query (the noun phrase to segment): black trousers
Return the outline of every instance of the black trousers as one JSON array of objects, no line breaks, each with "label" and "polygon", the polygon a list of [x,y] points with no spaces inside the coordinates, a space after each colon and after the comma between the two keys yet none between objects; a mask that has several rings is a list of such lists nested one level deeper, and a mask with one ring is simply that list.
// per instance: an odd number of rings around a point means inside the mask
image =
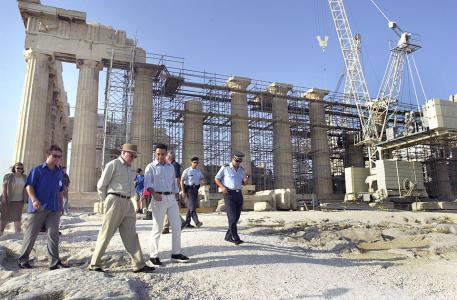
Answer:
[{"label": "black trousers", "polygon": [[196,225],[199,221],[196,209],[197,209],[198,195],[199,185],[195,185],[197,186],[185,186],[185,191],[187,195],[186,204],[188,209],[186,217],[186,224],[190,224],[192,218]]},{"label": "black trousers", "polygon": [[234,240],[238,240],[240,239],[238,235],[237,228],[237,224],[239,220],[241,213],[243,202],[243,196],[241,191],[229,190],[227,194],[224,195],[224,199],[225,209],[227,214],[229,227],[226,234],[226,239],[232,238]]}]

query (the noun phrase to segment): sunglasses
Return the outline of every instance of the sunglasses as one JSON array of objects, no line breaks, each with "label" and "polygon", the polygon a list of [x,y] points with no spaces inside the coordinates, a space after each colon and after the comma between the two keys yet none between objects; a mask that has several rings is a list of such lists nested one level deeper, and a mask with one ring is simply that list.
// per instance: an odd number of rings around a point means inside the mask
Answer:
[{"label": "sunglasses", "polygon": [[55,154],[51,154],[53,158],[62,158],[62,155]]},{"label": "sunglasses", "polygon": [[23,168],[21,167],[17,167],[14,169],[19,170],[23,170]]},{"label": "sunglasses", "polygon": [[243,161],[241,160],[234,160],[235,162],[240,163]]},{"label": "sunglasses", "polygon": [[192,163],[199,164],[199,162],[197,161],[192,161]]}]

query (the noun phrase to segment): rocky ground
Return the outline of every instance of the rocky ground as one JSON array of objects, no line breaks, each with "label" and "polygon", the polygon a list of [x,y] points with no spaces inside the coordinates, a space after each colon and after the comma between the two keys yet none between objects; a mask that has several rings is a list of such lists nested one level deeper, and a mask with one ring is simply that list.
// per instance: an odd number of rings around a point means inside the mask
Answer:
[{"label": "rocky ground", "polygon": [[[22,234],[7,232],[0,239],[0,299],[7,299],[195,299],[369,299],[452,299],[457,297],[457,287],[455,283],[457,272],[457,214],[447,213],[422,213],[375,211],[338,211],[334,212],[243,212],[239,226],[241,237],[247,242],[239,247],[223,240],[226,227],[226,216],[222,213],[200,214],[204,226],[197,229],[184,229],[182,236],[183,253],[191,257],[191,261],[186,264],[170,262],[171,235],[163,236],[161,242],[161,258],[165,265],[151,274],[138,274],[131,272],[130,259],[124,251],[119,235],[115,235],[105,256],[104,267],[109,273],[88,272],[87,268],[95,243],[101,220],[100,216],[84,212],[76,212],[62,218],[61,257],[73,266],[69,269],[47,271],[46,236],[41,233],[32,254],[34,270],[18,269],[15,260],[21,248]],[[148,253],[151,221],[138,220],[137,228],[145,257]]]}]

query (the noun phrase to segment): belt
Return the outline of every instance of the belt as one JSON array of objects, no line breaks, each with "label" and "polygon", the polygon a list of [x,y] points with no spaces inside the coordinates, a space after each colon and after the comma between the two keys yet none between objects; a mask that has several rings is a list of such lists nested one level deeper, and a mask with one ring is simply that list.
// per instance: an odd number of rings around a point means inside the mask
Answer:
[{"label": "belt", "polygon": [[186,188],[198,188],[201,186],[199,185],[186,185]]},{"label": "belt", "polygon": [[130,199],[132,197],[130,196],[126,196],[116,193],[108,193],[108,195],[112,195],[122,198],[126,199]]},{"label": "belt", "polygon": [[157,194],[166,195],[171,195],[175,193],[171,192],[158,192],[156,191]]},{"label": "belt", "polygon": [[238,193],[242,191],[239,189],[234,190],[230,189],[226,189],[230,192],[234,192]]}]

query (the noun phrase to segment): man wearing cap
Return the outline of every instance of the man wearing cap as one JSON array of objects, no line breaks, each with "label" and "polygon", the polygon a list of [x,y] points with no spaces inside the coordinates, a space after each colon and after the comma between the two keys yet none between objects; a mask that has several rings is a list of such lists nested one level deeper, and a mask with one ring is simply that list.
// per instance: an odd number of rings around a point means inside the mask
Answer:
[{"label": "man wearing cap", "polygon": [[229,227],[226,233],[225,240],[234,243],[238,245],[244,242],[240,238],[237,231],[237,223],[239,220],[243,203],[243,196],[241,190],[242,184],[247,182],[249,177],[240,165],[244,156],[242,152],[237,151],[232,156],[231,163],[223,166],[221,168],[215,176],[215,182],[220,189],[221,189],[224,196],[224,203],[227,214]]},{"label": "man wearing cap", "polygon": [[155,151],[155,159],[152,163],[148,164],[145,170],[145,179],[144,186],[152,195],[150,207],[152,208],[153,220],[150,260],[151,263],[157,266],[162,266],[159,256],[159,242],[164,222],[165,215],[167,215],[171,223],[172,231],[172,246],[171,259],[180,262],[186,262],[190,259],[181,253],[181,218],[179,212],[179,208],[175,196],[179,191],[174,167],[166,160],[167,150],[167,146],[162,144],[157,144]]},{"label": "man wearing cap", "polygon": [[185,195],[187,200],[186,203],[188,209],[186,217],[186,226],[190,225],[192,219],[194,220],[196,227],[200,227],[204,224],[198,220],[198,216],[196,211],[198,198],[198,191],[200,187],[200,183],[204,180],[204,175],[198,167],[199,161],[199,157],[192,157],[191,160],[191,166],[184,170],[182,174],[181,181],[181,192]]},{"label": "man wearing cap", "polygon": [[132,261],[133,268],[133,272],[152,272],[154,268],[146,265],[143,256],[136,229],[136,216],[131,197],[133,193],[132,185],[135,175],[130,167],[137,156],[137,146],[133,144],[124,144],[122,148],[120,157],[109,162],[105,167],[97,184],[97,188],[99,196],[104,202],[104,216],[102,226],[99,232],[94,253],[88,270],[104,272],[100,265],[102,257],[110,241],[114,234],[118,229],[124,246]]}]

